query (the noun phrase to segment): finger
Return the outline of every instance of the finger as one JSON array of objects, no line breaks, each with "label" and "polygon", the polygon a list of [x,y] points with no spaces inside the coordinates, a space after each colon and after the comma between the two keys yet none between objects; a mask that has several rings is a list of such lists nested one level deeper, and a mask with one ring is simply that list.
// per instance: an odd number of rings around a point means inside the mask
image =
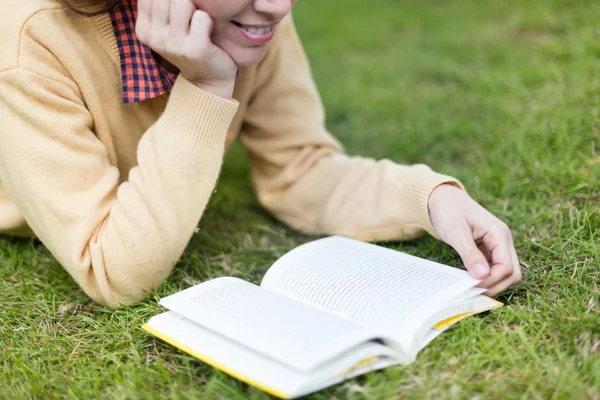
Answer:
[{"label": "finger", "polygon": [[515,284],[520,281],[522,276],[520,269],[515,269],[510,277],[501,281],[497,284],[489,288],[484,294],[490,296],[494,296],[502,292],[511,287]]},{"label": "finger", "polygon": [[522,279],[522,274],[516,251],[514,247],[514,244],[511,240],[511,258],[514,268],[511,277],[502,281],[484,293],[489,296],[494,296],[498,294],[512,286],[517,283]]},{"label": "finger", "polygon": [[489,228],[482,239],[491,255],[492,261],[491,273],[479,286],[489,288],[493,287],[502,281],[512,276],[515,268],[511,252],[512,240],[511,234],[506,225],[500,223]]},{"label": "finger", "polygon": [[190,37],[202,39],[202,43],[208,41],[212,32],[213,26],[213,21],[211,17],[206,13],[200,10],[196,10],[193,14],[190,26]]},{"label": "finger", "polygon": [[146,43],[148,38],[148,34],[150,23],[151,4],[151,0],[138,0],[138,13],[136,21],[135,30],[136,35],[138,39],[144,43]]},{"label": "finger", "polygon": [[485,257],[489,265],[490,264],[491,266],[492,259],[491,254],[487,249],[487,248],[483,242],[480,242],[480,243],[476,241],[478,249],[480,250]]},{"label": "finger", "polygon": [[515,283],[520,282],[523,276],[519,260],[516,251],[514,247],[514,243],[512,243],[511,246],[511,251],[513,262],[514,270],[513,274],[516,280]]},{"label": "finger", "polygon": [[518,281],[516,278],[510,277],[512,278],[502,280],[502,281],[495,285],[489,288],[484,294],[488,296],[495,296],[500,293],[509,288],[513,285]]},{"label": "finger", "polygon": [[445,240],[450,245],[458,252],[465,266],[473,278],[478,279],[484,279],[489,275],[490,271],[489,266],[484,255],[477,246],[474,240],[473,235],[468,225],[465,223],[457,229]]},{"label": "finger", "polygon": [[138,4],[137,9],[138,13],[137,16],[137,20],[142,19],[149,19],[151,14],[151,10],[152,0],[138,0]]},{"label": "finger", "polygon": [[190,0],[171,0],[169,15],[170,32],[174,38],[179,38],[182,40],[189,34],[191,21],[193,15],[196,8]]},{"label": "finger", "polygon": [[170,0],[152,0],[151,12],[150,13],[151,28],[154,30],[162,30],[167,28],[169,23]]},{"label": "finger", "polygon": [[514,246],[514,242],[511,234],[510,246],[511,258],[513,265],[513,277],[515,280],[514,284],[522,279],[522,273],[519,260]]}]

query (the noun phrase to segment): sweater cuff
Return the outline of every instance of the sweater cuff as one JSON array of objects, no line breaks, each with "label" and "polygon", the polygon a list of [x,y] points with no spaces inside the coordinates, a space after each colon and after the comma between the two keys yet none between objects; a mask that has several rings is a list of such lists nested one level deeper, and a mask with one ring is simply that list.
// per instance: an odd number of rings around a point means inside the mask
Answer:
[{"label": "sweater cuff", "polygon": [[169,100],[160,121],[167,126],[169,130],[185,136],[199,145],[210,148],[223,150],[226,136],[239,105],[238,101],[225,99],[198,88],[180,75],[177,79],[170,94]]},{"label": "sweater cuff", "polygon": [[440,185],[445,184],[450,184],[462,190],[465,190],[464,186],[455,178],[434,172],[425,165],[419,165],[413,167],[419,170],[419,173],[413,175],[410,180],[406,182],[401,186],[399,195],[401,212],[415,217],[413,223],[427,231],[431,235],[439,240],[440,238],[435,230],[430,218],[428,206],[429,197],[434,189]]}]

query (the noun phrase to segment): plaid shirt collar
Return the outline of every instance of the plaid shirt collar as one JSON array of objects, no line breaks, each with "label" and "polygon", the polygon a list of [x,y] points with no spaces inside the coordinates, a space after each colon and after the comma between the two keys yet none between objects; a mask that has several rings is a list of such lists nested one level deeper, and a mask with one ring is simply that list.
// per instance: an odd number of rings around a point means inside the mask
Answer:
[{"label": "plaid shirt collar", "polygon": [[110,14],[119,51],[122,75],[123,102],[127,104],[142,101],[160,96],[170,91],[177,76],[158,64],[149,48],[138,40],[135,34],[135,23],[137,15],[137,0],[124,0],[111,10]]}]

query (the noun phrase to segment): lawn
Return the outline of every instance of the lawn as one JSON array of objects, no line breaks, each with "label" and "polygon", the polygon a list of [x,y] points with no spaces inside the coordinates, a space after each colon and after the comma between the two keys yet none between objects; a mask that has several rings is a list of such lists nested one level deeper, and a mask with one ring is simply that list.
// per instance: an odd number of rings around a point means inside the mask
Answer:
[{"label": "lawn", "polygon": [[[593,1],[442,0],[303,1],[298,4],[294,15],[328,113],[328,127],[346,146],[346,151],[406,163],[422,162],[461,179],[474,197],[511,226],[525,276],[521,283],[498,297],[507,307],[462,322],[429,345],[412,365],[372,373],[313,395],[307,399],[402,399],[425,398],[508,399],[513,398],[600,399],[600,18],[600,4]],[[217,190],[195,236],[169,280],[144,303],[114,311],[91,303],[42,245],[28,240],[0,239],[0,398],[139,399],[143,398],[268,399],[267,395],[203,364],[143,332],[139,326],[160,310],[157,299],[212,277],[231,275],[258,283],[270,264],[292,247],[312,239],[278,223],[260,208],[252,191],[243,149],[236,145],[228,155]],[[384,244],[389,247],[445,263],[461,265],[453,249],[429,237],[413,242]]]}]

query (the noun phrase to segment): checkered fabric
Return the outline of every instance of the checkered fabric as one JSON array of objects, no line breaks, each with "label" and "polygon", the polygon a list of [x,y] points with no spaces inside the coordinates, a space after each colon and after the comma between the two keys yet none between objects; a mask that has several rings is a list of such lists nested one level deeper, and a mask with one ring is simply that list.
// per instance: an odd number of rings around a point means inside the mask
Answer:
[{"label": "checkered fabric", "polygon": [[149,48],[138,40],[135,34],[135,23],[137,15],[137,0],[124,0],[111,10],[110,14],[119,51],[122,75],[123,103],[133,103],[157,97],[171,91],[177,76],[158,64]]}]

